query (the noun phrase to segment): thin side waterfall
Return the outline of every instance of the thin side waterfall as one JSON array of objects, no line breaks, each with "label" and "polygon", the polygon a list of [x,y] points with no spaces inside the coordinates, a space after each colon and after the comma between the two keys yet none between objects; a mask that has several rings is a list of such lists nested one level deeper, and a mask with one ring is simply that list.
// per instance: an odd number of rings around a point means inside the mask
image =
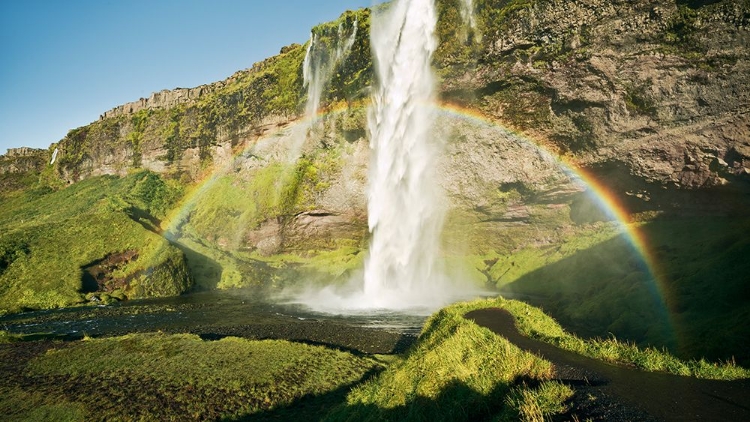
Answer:
[{"label": "thin side waterfall", "polygon": [[[335,33],[327,33],[325,29],[317,33],[312,31],[303,64],[303,85],[307,90],[307,99],[305,109],[305,117],[308,122],[305,126],[297,126],[297,133],[294,134],[285,159],[286,163],[295,163],[299,158],[304,144],[315,124],[318,111],[324,90],[334,71],[347,57],[356,39],[358,28],[358,22],[355,18],[350,28],[345,28],[343,23],[339,24]],[[288,174],[283,177],[292,175]]]},{"label": "thin side waterfall", "polygon": [[445,277],[439,265],[439,246],[444,214],[442,195],[435,172],[442,146],[431,135],[434,118],[430,105],[434,97],[434,80],[431,64],[432,55],[438,44],[435,36],[436,14],[433,0],[399,0],[373,22],[371,40],[376,65],[377,85],[373,92],[369,118],[371,157],[368,194],[368,224],[372,235],[364,276],[364,295],[368,306],[376,308],[396,308],[440,305],[448,295]]},{"label": "thin side waterfall", "polygon": [[[355,20],[351,28],[344,28],[343,23],[339,24],[335,35],[331,34],[318,34],[312,33],[303,63],[303,86],[307,88],[306,117],[313,119],[317,113],[325,85],[329,80],[335,67],[346,59],[355,41],[358,29],[358,21]],[[345,32],[349,32],[348,37]]]},{"label": "thin side waterfall", "polygon": [[478,28],[475,15],[474,8],[473,0],[462,0],[460,3],[460,13],[465,26],[462,32],[464,37],[463,42],[467,41],[470,33],[473,33],[474,37],[477,41],[481,40],[481,35]]}]

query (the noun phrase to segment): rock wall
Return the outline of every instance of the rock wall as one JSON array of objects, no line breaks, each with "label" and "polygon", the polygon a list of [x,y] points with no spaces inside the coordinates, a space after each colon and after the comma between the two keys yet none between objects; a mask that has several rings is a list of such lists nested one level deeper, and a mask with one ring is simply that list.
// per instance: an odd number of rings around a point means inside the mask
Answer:
[{"label": "rock wall", "polygon": [[130,115],[138,112],[144,110],[169,109],[178,105],[193,103],[199,99],[237,81],[241,77],[248,74],[253,69],[246,69],[237,72],[225,80],[202,85],[192,88],[177,88],[170,90],[166,89],[153,93],[147,98],[141,98],[136,101],[125,103],[105,112],[100,116],[100,120]]},{"label": "rock wall", "polygon": [[[477,34],[468,38],[448,12],[459,5],[455,1],[440,0],[439,48],[435,58],[443,100],[479,110],[488,117],[547,141],[548,146],[605,179],[617,171],[618,177],[611,180],[613,190],[625,196],[638,192],[642,198],[652,198],[664,190],[750,189],[750,120],[747,115],[750,93],[750,6],[745,0],[697,1],[553,0],[520,1],[476,0]],[[72,131],[61,142],[57,174],[69,183],[100,174],[125,174],[130,168],[144,168],[194,179],[207,165],[221,164],[237,149],[299,117],[305,93],[299,75],[305,48],[291,45],[280,54],[235,74],[227,80],[188,89],[165,90],[105,112],[99,121]],[[368,73],[371,65],[362,54],[341,69],[342,75]],[[324,105],[341,101],[342,94],[333,88],[324,97]],[[355,41],[355,51],[370,51],[365,36]],[[367,95],[357,90],[358,99]]]},{"label": "rock wall", "polygon": [[[541,0],[503,9],[504,19],[492,21],[485,16],[482,43],[470,54],[456,52],[441,57],[443,99],[478,109],[491,117],[546,140],[552,148],[595,173],[621,195],[643,190],[652,198],[667,190],[696,190],[739,189],[746,192],[750,186],[750,51],[750,3],[742,1],[701,2],[562,0]],[[478,8],[497,2],[477,1]],[[608,179],[618,167],[618,178]]]}]

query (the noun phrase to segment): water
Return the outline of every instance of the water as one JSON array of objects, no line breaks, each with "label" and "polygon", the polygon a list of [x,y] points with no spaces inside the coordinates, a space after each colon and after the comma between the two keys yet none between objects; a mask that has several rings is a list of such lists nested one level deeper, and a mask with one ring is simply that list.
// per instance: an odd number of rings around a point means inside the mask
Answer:
[{"label": "water", "polygon": [[[330,80],[334,70],[346,60],[356,39],[358,28],[358,22],[355,18],[350,28],[346,28],[343,23],[339,24],[335,34],[330,34],[323,31],[318,34],[311,32],[310,38],[303,64],[303,85],[307,90],[307,97],[305,109],[305,117],[308,123],[295,129],[297,133],[293,135],[285,161],[292,164],[296,163],[300,156],[304,144],[315,126],[316,119],[325,87]],[[283,175],[284,184],[288,183],[292,173],[288,172]]]},{"label": "water", "polygon": [[373,94],[369,117],[371,156],[368,195],[368,222],[372,237],[364,274],[365,305],[372,308],[435,307],[445,303],[449,288],[438,259],[440,239],[444,216],[444,201],[435,173],[442,146],[430,131],[435,117],[428,106],[433,101],[435,84],[430,60],[438,44],[435,37],[436,11],[432,0],[400,0],[381,15],[374,16],[371,33],[371,43],[375,59],[378,82]]},{"label": "water", "polygon": [[425,316],[394,312],[375,312],[345,315],[312,311],[304,306],[276,302],[254,291],[241,290],[202,292],[167,298],[128,301],[108,306],[89,306],[23,313],[0,317],[0,329],[21,334],[35,334],[44,333],[44,337],[80,338],[86,335],[96,337],[142,332],[194,333],[212,339],[230,335],[257,339],[274,338],[320,343],[372,353],[400,352],[415,340],[425,320]]},{"label": "water", "polygon": [[474,13],[474,9],[473,0],[462,0],[460,3],[460,13],[463,21],[465,25],[463,32],[462,30],[463,41],[466,42],[470,33],[472,33],[476,40],[481,40],[481,36],[477,25],[476,18]]},{"label": "water", "polygon": [[[358,23],[356,19],[350,28],[344,28],[343,23],[338,26],[335,36],[328,34],[319,35],[312,32],[303,65],[303,86],[307,88],[306,116],[313,119],[317,113],[326,83],[330,80],[333,70],[346,59],[355,41],[358,29]],[[330,41],[326,42],[321,41],[322,37]]]},{"label": "water", "polygon": [[440,257],[441,234],[446,203],[436,172],[443,149],[443,143],[432,130],[435,122],[433,103],[435,82],[431,66],[432,55],[439,44],[434,34],[437,16],[433,0],[397,0],[382,12],[373,15],[370,34],[377,82],[373,90],[368,119],[371,152],[368,192],[368,224],[372,236],[363,274],[357,275],[346,286],[313,286],[288,294],[290,301],[300,303],[323,312],[345,312],[351,314],[397,310],[418,315],[427,315],[436,309],[454,301],[483,294],[472,288],[461,287],[446,276]]}]

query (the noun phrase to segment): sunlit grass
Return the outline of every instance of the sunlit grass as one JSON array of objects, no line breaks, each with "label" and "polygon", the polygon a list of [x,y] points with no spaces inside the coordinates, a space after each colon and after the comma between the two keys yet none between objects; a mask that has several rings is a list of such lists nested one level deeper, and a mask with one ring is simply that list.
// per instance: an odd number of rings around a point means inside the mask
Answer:
[{"label": "sunlit grass", "polygon": [[542,422],[548,420],[550,415],[561,414],[567,412],[568,406],[564,403],[571,398],[574,393],[573,389],[569,386],[556,381],[546,381],[541,383],[538,387],[532,388],[525,385],[513,388],[509,394],[505,398],[506,407],[503,413],[494,420],[501,421],[514,421],[518,420],[538,422]]},{"label": "sunlit grass", "polygon": [[585,340],[566,332],[559,324],[540,309],[519,301],[499,298],[473,302],[459,305],[467,311],[492,307],[498,307],[506,309],[513,314],[516,319],[519,330],[530,337],[550,343],[563,349],[608,362],[634,366],[647,371],[669,373],[700,378],[726,380],[750,378],[750,370],[737,365],[733,362],[709,362],[703,359],[697,360],[682,360],[666,351],[648,347],[643,348],[631,343],[620,341],[614,338]]},{"label": "sunlit grass", "polygon": [[139,297],[172,295],[182,293],[188,286],[182,253],[159,235],[151,231],[154,225],[150,220],[163,215],[180,194],[180,188],[151,172],[141,172],[122,178],[106,176],[89,179],[58,191],[36,196],[29,192],[9,202],[3,202],[0,210],[0,309],[13,312],[26,308],[34,309],[67,306],[83,301],[82,288],[83,267],[110,255],[135,250],[139,258],[114,271],[113,276],[131,281],[126,293],[128,297]]},{"label": "sunlit grass", "polygon": [[134,334],[112,338],[89,339],[52,349],[30,361],[23,370],[23,374],[36,380],[55,380],[53,384],[69,386],[67,392],[42,384],[36,386],[33,392],[17,386],[6,390],[8,394],[0,398],[0,409],[6,409],[8,415],[30,421],[39,409],[16,405],[31,398],[42,407],[60,403],[58,408],[49,408],[50,415],[71,414],[70,420],[111,419],[133,420],[184,417],[203,419],[234,417],[273,410],[305,397],[325,394],[359,381],[365,374],[382,367],[378,360],[322,347],[277,340],[254,341],[228,337],[218,341],[204,341],[194,335],[153,334]]},{"label": "sunlit grass", "polygon": [[[348,395],[346,403],[332,412],[327,420],[411,420],[450,421],[473,420],[499,414],[507,407],[506,412],[517,414],[512,408],[517,402],[504,403],[504,398],[516,387],[523,389],[517,379],[544,381],[550,378],[552,369],[550,364],[529,353],[522,351],[504,339],[464,318],[463,314],[473,305],[454,305],[439,311],[427,321],[418,342],[406,355],[402,361],[393,364],[376,378],[357,387]],[[547,415],[559,412],[568,396],[559,395],[558,406],[548,406],[543,413]]]}]

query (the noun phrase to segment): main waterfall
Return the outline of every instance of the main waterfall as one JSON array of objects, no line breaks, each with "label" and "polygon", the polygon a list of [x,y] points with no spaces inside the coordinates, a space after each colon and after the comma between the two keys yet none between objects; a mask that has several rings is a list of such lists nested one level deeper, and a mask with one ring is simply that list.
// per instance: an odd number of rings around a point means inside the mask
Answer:
[{"label": "main waterfall", "polygon": [[434,121],[431,106],[435,84],[430,60],[438,44],[435,37],[436,13],[433,0],[398,0],[380,15],[375,16],[371,32],[371,40],[377,80],[369,113],[369,123],[371,156],[368,195],[368,224],[372,235],[364,276],[364,296],[369,307],[385,308],[440,305],[445,294],[445,279],[438,260],[440,237],[444,217],[442,195],[437,182],[436,167],[442,144],[429,133]]},{"label": "main waterfall", "polygon": [[368,115],[370,142],[370,157],[368,187],[368,223],[371,236],[363,273],[354,274],[346,285],[311,285],[301,291],[293,288],[290,294],[295,301],[324,312],[403,311],[410,313],[428,313],[453,301],[483,293],[466,283],[455,284],[447,275],[441,259],[441,235],[446,206],[438,171],[443,153],[443,142],[436,131],[434,87],[436,83],[432,71],[432,55],[439,44],[434,34],[437,16],[433,0],[396,0],[373,14],[370,35],[375,75]]}]

